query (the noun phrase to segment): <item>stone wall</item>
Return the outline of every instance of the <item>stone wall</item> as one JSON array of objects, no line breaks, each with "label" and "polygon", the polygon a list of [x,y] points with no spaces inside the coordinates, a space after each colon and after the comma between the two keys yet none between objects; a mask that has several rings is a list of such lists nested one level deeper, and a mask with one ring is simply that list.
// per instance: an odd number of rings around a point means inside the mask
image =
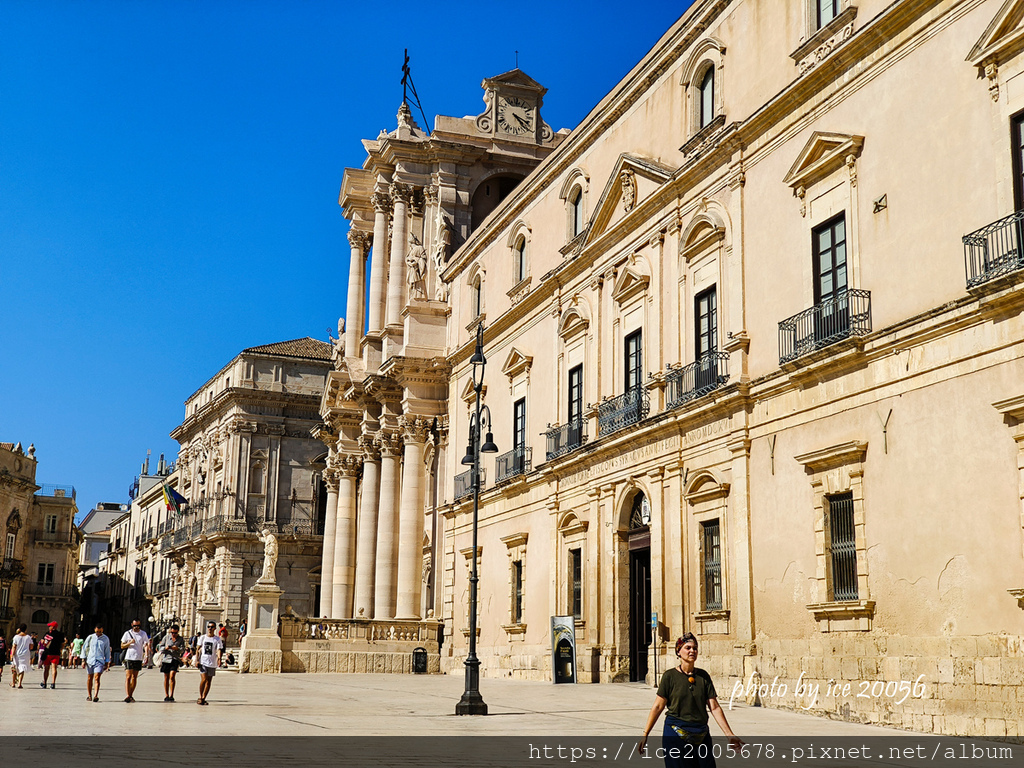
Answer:
[{"label": "stone wall", "polygon": [[[300,650],[289,650],[282,653],[281,672],[413,674],[413,657],[412,652]],[[427,672],[433,674],[440,673],[440,656],[436,653],[427,653]]]}]

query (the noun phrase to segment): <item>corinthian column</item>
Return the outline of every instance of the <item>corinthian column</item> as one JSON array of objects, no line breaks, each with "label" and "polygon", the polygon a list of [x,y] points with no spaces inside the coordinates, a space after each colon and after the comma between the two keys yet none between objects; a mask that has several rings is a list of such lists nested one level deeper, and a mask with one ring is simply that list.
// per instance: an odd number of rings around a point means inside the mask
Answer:
[{"label": "corinthian column", "polygon": [[339,484],[335,541],[332,608],[331,617],[345,619],[352,617],[352,610],[354,575],[354,556],[356,525],[357,478],[362,461],[361,457],[345,456],[338,464],[338,484]]},{"label": "corinthian column", "polygon": [[350,247],[350,259],[346,314],[345,347],[348,356],[359,356],[358,346],[364,330],[365,251],[368,239],[365,233],[350,229],[348,236]]},{"label": "corinthian column", "polygon": [[398,522],[399,470],[402,449],[400,439],[397,435],[380,432],[375,441],[381,453],[380,499],[377,532],[377,550],[373,618],[395,618],[397,556],[398,552]]},{"label": "corinthian column", "polygon": [[358,526],[354,583],[354,598],[353,611],[356,618],[373,618],[374,612],[375,568],[380,474],[381,465],[379,452],[374,445],[371,436],[365,434],[359,441],[364,453],[362,492],[358,516]]},{"label": "corinthian column", "polygon": [[392,183],[390,189],[391,195],[394,205],[392,239],[390,249],[391,253],[388,278],[386,325],[397,325],[401,323],[401,313],[404,307],[405,271],[405,260],[407,248],[407,220],[408,206],[411,195],[411,188],[404,184]]},{"label": "corinthian column", "polygon": [[322,550],[320,605],[319,616],[332,617],[332,606],[334,563],[334,546],[338,500],[338,488],[337,471],[331,467],[336,456],[332,453],[328,461],[328,468],[322,473],[322,479],[327,489],[327,502]]},{"label": "corinthian column", "polygon": [[398,582],[396,619],[419,619],[422,581],[422,571],[424,476],[424,445],[431,420],[419,417],[404,416],[400,422],[403,430],[404,452],[398,550]]},{"label": "corinthian column", "polygon": [[368,305],[368,333],[378,333],[383,326],[385,299],[385,288],[387,277],[385,269],[388,227],[388,217],[391,207],[390,198],[385,194],[375,192],[371,198],[375,211],[371,264],[370,293]]}]

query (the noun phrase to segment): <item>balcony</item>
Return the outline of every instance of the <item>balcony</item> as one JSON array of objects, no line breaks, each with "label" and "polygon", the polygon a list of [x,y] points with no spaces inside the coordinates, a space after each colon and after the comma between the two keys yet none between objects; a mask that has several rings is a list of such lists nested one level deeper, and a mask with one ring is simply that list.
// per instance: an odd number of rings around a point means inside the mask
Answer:
[{"label": "balcony", "polygon": [[76,501],[76,490],[74,486],[68,485],[43,484],[36,490],[35,495],[40,496],[44,496],[58,498],[69,498]]},{"label": "balcony", "polygon": [[851,337],[866,335],[871,332],[871,303],[869,290],[846,289],[834,298],[826,300],[779,323],[779,337],[780,365],[787,363]]},{"label": "balcony", "polygon": [[602,437],[639,422],[646,418],[649,412],[649,394],[645,388],[637,386],[620,395],[601,402],[598,406],[598,433]]},{"label": "balcony", "polygon": [[500,483],[532,471],[532,448],[527,446],[520,446],[496,457],[496,482]]},{"label": "balcony", "polygon": [[10,621],[16,618],[17,612],[13,606],[0,606],[0,622]]},{"label": "balcony", "polygon": [[[455,476],[454,481],[454,501],[457,502],[473,494],[472,469]],[[480,484],[482,489],[486,483],[486,473],[485,468],[481,467],[480,474]]]},{"label": "balcony", "polygon": [[1024,268],[1024,211],[1019,211],[963,237],[967,288],[975,288],[998,277],[1010,274]]},{"label": "balcony", "polygon": [[666,376],[666,407],[670,409],[677,408],[690,401],[706,394],[727,383],[729,379],[728,367],[729,352],[708,352],[701,356],[699,360],[671,371]]},{"label": "balcony", "polygon": [[580,447],[586,442],[584,421],[580,420],[551,428],[546,433],[546,461],[551,460],[567,454]]},{"label": "balcony", "polygon": [[0,563],[0,578],[6,579],[17,578],[23,573],[23,561],[13,558],[4,558]]},{"label": "balcony", "polygon": [[166,579],[162,579],[154,583],[152,588],[150,594],[154,596],[160,596],[169,593],[171,586],[172,580],[168,578]]},{"label": "balcony", "polygon": [[35,531],[33,534],[33,543],[38,544],[62,546],[70,545],[75,543],[75,539],[72,531]]},{"label": "balcony", "polygon": [[24,595],[29,596],[60,597],[77,597],[78,593],[77,586],[72,584],[54,584],[50,583],[28,582],[24,588]]}]

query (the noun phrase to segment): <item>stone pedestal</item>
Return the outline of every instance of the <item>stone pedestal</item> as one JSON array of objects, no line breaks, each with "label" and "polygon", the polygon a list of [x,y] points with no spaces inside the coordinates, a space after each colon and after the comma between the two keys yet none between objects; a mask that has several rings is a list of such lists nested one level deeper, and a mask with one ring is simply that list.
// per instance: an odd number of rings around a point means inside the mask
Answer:
[{"label": "stone pedestal", "polygon": [[197,607],[197,612],[200,618],[200,623],[196,630],[199,634],[206,634],[206,624],[211,621],[218,625],[223,621],[222,617],[223,613],[222,606],[218,604],[207,603]]},{"label": "stone pedestal", "polygon": [[247,593],[249,597],[248,628],[247,635],[242,639],[240,658],[240,671],[258,673],[279,673],[281,669],[281,639],[278,633],[279,603],[283,590],[274,583],[259,581]]},{"label": "stone pedestal", "polygon": [[408,357],[422,357],[426,358],[445,355],[447,319],[450,312],[448,303],[417,298],[410,301],[403,311],[402,316],[404,327],[403,339],[404,347],[402,354]]}]

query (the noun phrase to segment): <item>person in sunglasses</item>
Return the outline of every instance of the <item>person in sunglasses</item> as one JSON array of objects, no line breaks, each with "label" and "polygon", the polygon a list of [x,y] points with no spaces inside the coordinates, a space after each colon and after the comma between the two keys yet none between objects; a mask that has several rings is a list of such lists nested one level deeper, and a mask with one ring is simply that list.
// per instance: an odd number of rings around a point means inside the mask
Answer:
[{"label": "person in sunglasses", "polygon": [[131,622],[131,628],[122,635],[120,648],[125,652],[123,656],[126,673],[125,688],[126,692],[125,703],[134,703],[133,694],[137,684],[138,675],[151,650],[151,642],[147,633],[141,629],[141,622],[138,618]]},{"label": "person in sunglasses", "polygon": [[174,702],[174,693],[176,673],[181,665],[181,661],[185,646],[184,639],[180,636],[178,625],[172,625],[163,639],[160,648],[162,659],[160,670],[164,677],[165,702]]},{"label": "person in sunglasses", "polygon": [[198,705],[208,705],[207,699],[213,678],[219,665],[224,648],[223,640],[216,634],[217,625],[213,622],[208,622],[206,635],[199,638],[199,654],[198,667],[201,673]]}]

